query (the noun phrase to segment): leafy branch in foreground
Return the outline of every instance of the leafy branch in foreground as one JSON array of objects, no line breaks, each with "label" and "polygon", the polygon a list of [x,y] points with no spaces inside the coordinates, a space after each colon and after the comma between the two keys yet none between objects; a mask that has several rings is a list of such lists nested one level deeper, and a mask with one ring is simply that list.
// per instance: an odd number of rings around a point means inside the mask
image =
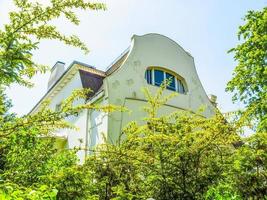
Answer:
[{"label": "leafy branch in foreground", "polygon": [[53,0],[49,1],[49,5],[45,6],[38,2],[34,2],[27,0],[14,0],[17,10],[9,13],[10,22],[4,26],[4,30],[0,30],[0,86],[5,85],[9,85],[12,83],[16,83],[28,86],[31,85],[29,81],[37,72],[46,72],[47,67],[34,62],[32,52],[37,49],[40,41],[44,39],[53,39],[64,42],[65,44],[80,48],[87,54],[88,50],[84,43],[75,35],[67,36],[60,32],[56,26],[51,23],[53,20],[63,16],[71,23],[75,25],[79,25],[79,20],[74,10],[78,9],[85,10],[106,10],[105,4],[101,3],[93,3],[83,0]]},{"label": "leafy branch in foreground", "polygon": [[231,160],[228,159],[234,150],[233,144],[240,139],[231,125],[226,122],[220,113],[209,119],[205,118],[198,113],[193,113],[185,111],[180,111],[161,116],[158,115],[158,111],[174,94],[163,98],[164,84],[154,96],[147,90],[144,90],[148,99],[148,107],[144,109],[147,111],[148,117],[144,119],[144,125],[139,125],[134,121],[126,127],[123,132],[124,138],[117,145],[107,144],[99,146],[95,149],[95,155],[90,156],[84,166],[92,173],[94,182],[93,186],[97,188],[95,192],[100,199],[146,199],[151,197],[155,199],[203,199],[210,186],[217,184],[221,179],[225,171],[231,164]]},{"label": "leafy branch in foreground", "polygon": [[243,102],[246,106],[246,110],[244,116],[255,124],[255,128],[257,128],[261,131],[267,131],[267,62],[267,7],[266,7],[259,11],[249,11],[245,18],[245,24],[239,27],[238,38],[243,42],[228,52],[234,52],[234,57],[237,62],[237,65],[234,70],[232,79],[227,83],[227,91],[234,92],[233,100]]},{"label": "leafy branch in foreground", "polygon": [[[236,124],[227,122],[221,113],[217,113],[211,118],[207,119],[200,114],[187,111],[180,111],[158,116],[158,112],[162,107],[173,95],[163,97],[164,85],[158,90],[154,96],[145,88],[148,105],[145,109],[147,115],[142,126],[133,121],[123,130],[121,138],[117,144],[104,144],[97,147],[93,150],[94,154],[89,156],[84,166],[85,171],[90,174],[91,195],[95,195],[99,199],[146,199],[150,198],[163,200],[168,199],[232,199],[264,199],[267,195],[266,173],[267,159],[267,142],[266,133],[259,133],[247,138],[240,138],[239,131],[242,125],[240,121]],[[63,189],[67,197],[68,191]]]},{"label": "leafy branch in foreground", "polygon": [[32,115],[26,115],[22,117],[18,118],[14,118],[4,123],[2,118],[0,121],[0,138],[5,137],[21,129],[32,129],[37,128],[41,132],[38,134],[49,134],[57,129],[66,128],[73,128],[73,125],[72,125],[66,121],[67,117],[79,114],[82,110],[91,109],[100,110],[104,112],[111,112],[115,110],[122,109],[117,106],[107,105],[102,106],[89,104],[89,103],[74,105],[72,104],[75,102],[82,99],[86,99],[86,94],[91,90],[73,90],[72,95],[63,101],[62,102],[60,110],[56,111],[51,110],[48,106],[50,102],[49,100],[43,103],[40,111]]},{"label": "leafy branch in foreground", "polygon": [[[45,102],[37,113],[19,118],[14,118],[7,122],[1,122],[0,131],[1,136],[0,141],[0,195],[13,199],[19,198],[28,199],[45,199],[46,195],[59,196],[62,194],[57,194],[58,190],[56,189],[60,183],[61,177],[74,172],[80,171],[76,154],[78,149],[64,149],[60,151],[56,148],[54,134],[59,129],[77,128],[65,120],[67,117],[79,115],[83,111],[89,109],[94,109],[106,112],[111,112],[122,109],[121,107],[106,105],[94,105],[84,102],[76,104],[86,99],[87,94],[91,90],[74,90],[72,95],[62,102],[61,107],[58,111],[54,111],[48,108],[49,101]],[[32,192],[33,197],[30,196]]]}]

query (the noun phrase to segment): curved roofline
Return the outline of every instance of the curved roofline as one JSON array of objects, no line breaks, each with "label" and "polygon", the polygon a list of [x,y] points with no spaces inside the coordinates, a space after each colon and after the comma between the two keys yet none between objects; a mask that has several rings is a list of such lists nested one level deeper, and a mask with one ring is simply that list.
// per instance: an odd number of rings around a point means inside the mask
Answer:
[{"label": "curved roofline", "polygon": [[[148,34],[140,35],[136,35],[134,34],[131,39],[134,41],[134,37],[136,36],[137,37],[144,37],[155,36],[159,36],[163,38],[168,39],[169,41],[177,46],[184,51],[187,55],[191,57],[193,62],[193,69],[194,69],[196,74],[202,90],[203,90],[205,95],[208,100],[208,101],[212,106],[214,109],[214,105],[211,103],[207,93],[199,77],[199,75],[196,68],[194,57],[181,46],[174,40],[164,35],[157,33],[146,33]],[[186,86],[187,88],[187,85]]]},{"label": "curved roofline", "polygon": [[157,35],[163,37],[167,39],[179,47],[186,53],[191,57],[193,58],[193,56],[180,45],[174,40],[164,35],[157,33],[149,33],[142,35],[138,35],[134,34],[131,38],[132,39],[134,39],[135,36],[140,37],[146,37],[152,35]]}]

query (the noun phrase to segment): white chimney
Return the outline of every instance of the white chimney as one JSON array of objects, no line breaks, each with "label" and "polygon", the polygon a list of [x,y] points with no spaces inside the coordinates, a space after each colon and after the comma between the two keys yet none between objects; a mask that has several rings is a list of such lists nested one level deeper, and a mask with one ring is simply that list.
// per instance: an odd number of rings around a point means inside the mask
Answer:
[{"label": "white chimney", "polygon": [[55,65],[52,67],[50,76],[49,78],[47,90],[48,90],[54,85],[64,72],[65,71],[64,67],[65,63],[58,61],[57,61]]}]

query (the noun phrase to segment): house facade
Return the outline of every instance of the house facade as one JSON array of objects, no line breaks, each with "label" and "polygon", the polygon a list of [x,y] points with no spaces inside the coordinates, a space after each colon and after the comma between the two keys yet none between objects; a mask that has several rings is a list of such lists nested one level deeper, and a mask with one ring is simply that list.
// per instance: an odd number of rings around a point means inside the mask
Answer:
[{"label": "house facade", "polygon": [[[162,107],[159,114],[163,114],[178,110],[188,110],[196,112],[203,104],[206,108],[203,114],[206,117],[211,117],[214,113],[214,97],[211,102],[204,90],[197,74],[193,57],[174,41],[167,37],[159,34],[148,34],[141,36],[135,35],[132,37],[130,47],[117,58],[106,71],[99,70],[89,65],[75,61],[65,70],[64,63],[57,62],[51,71],[47,92],[32,110],[31,113],[37,113],[43,100],[51,99],[51,109],[57,109],[61,101],[68,97],[74,89],[83,88],[91,88],[93,91],[86,102],[82,101],[76,103],[90,103],[104,105],[112,104],[126,107],[132,112],[115,112],[107,114],[103,112],[92,110],[85,110],[78,116],[67,119],[76,126],[80,130],[62,130],[57,133],[59,144],[64,145],[69,148],[77,147],[92,147],[98,144],[105,142],[104,137],[109,142],[113,143],[117,140],[122,129],[128,122],[135,121],[141,123],[146,114],[143,109],[147,104],[144,94],[141,89],[147,87],[153,94],[157,90],[160,84],[166,79],[171,80],[170,84],[164,92],[167,95],[173,92],[177,92],[179,94]],[[78,152],[80,160],[84,159],[88,153],[85,149]]]}]

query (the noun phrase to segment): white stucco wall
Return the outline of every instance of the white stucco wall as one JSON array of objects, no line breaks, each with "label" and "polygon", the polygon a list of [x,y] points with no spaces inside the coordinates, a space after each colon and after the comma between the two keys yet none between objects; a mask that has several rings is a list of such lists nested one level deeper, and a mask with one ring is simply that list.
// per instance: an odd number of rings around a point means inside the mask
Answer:
[{"label": "white stucco wall", "polygon": [[[139,101],[145,99],[144,94],[140,91],[144,87],[148,87],[151,92],[153,93],[159,88],[146,83],[145,76],[146,67],[155,66],[162,67],[172,71],[183,77],[186,82],[188,90],[188,94],[179,94],[168,102],[169,106],[163,107],[162,114],[171,110],[182,109],[196,111],[202,106],[206,106],[206,111],[202,114],[207,117],[214,115],[213,107],[208,98],[202,86],[197,74],[194,63],[193,57],[190,55],[175,42],[167,37],[157,34],[148,34],[143,36],[133,36],[131,48],[128,56],[119,69],[118,69],[104,80],[108,93],[109,103],[117,105],[127,106],[134,112],[129,117],[123,114],[124,118],[123,120],[121,113],[113,113],[109,119],[108,126],[110,136],[114,141],[117,137],[122,127],[131,120],[135,120],[141,122],[144,113],[139,110],[145,105],[145,102]],[[173,92],[166,90],[164,94],[167,95]],[[131,98],[131,100],[126,101],[125,98]]]},{"label": "white stucco wall", "polygon": [[[89,149],[93,150],[95,146],[101,144],[105,143],[107,137],[108,137],[107,133],[108,123],[108,114],[101,111],[96,110],[92,110],[89,112],[88,125],[88,143]],[[107,104],[107,100],[103,97],[94,103],[96,103],[99,105],[105,105]],[[93,152],[88,152],[91,153]]]},{"label": "white stucco wall", "polygon": [[[86,126],[87,112],[86,110],[82,112],[77,116],[73,116],[66,119],[68,121],[78,128],[77,130],[73,129],[66,129],[58,130],[57,135],[67,137],[67,147],[71,149],[75,147],[85,147],[86,139]],[[55,110],[56,105],[63,101],[64,100],[69,97],[74,89],[81,89],[83,88],[81,82],[79,72],[78,74],[78,70],[75,75],[65,84],[63,88],[61,88],[57,94],[51,98],[51,102],[50,107]],[[85,156],[85,150],[79,150],[77,154],[80,160],[83,161]],[[84,100],[79,100],[74,103],[74,105],[80,104],[84,104]]]},{"label": "white stucco wall", "polygon": [[[185,94],[180,94],[172,99],[164,106],[160,109],[160,115],[169,113],[178,110],[188,110],[196,112],[202,105],[206,106],[206,111],[202,114],[208,118],[214,114],[213,107],[208,98],[202,86],[196,71],[193,57],[175,42],[167,37],[157,34],[148,34],[143,36],[133,36],[130,51],[122,65],[114,72],[105,78],[103,84],[103,95],[88,103],[96,103],[102,105],[110,104],[124,106],[131,110],[131,114],[127,113],[115,112],[108,114],[94,110],[84,111],[77,116],[66,119],[78,128],[78,130],[62,130],[58,131],[58,135],[67,137],[67,144],[68,148],[83,147],[87,144],[90,149],[98,144],[104,143],[106,138],[108,142],[115,143],[118,138],[120,132],[125,125],[131,121],[135,121],[142,123],[147,114],[143,111],[143,107],[147,105],[144,94],[141,89],[147,86],[153,94],[159,87],[147,84],[145,77],[145,72],[148,67],[161,67],[176,73],[184,78],[186,83],[188,92]],[[51,108],[55,109],[56,105],[69,96],[74,89],[83,88],[78,70],[69,73],[73,75],[71,79],[64,82],[62,88],[55,88],[55,91],[59,91],[51,98]],[[82,150],[77,153],[82,162],[85,158],[86,150]],[[164,95],[172,93],[174,91],[165,90]],[[83,99],[81,101],[75,103],[84,103]]]}]

